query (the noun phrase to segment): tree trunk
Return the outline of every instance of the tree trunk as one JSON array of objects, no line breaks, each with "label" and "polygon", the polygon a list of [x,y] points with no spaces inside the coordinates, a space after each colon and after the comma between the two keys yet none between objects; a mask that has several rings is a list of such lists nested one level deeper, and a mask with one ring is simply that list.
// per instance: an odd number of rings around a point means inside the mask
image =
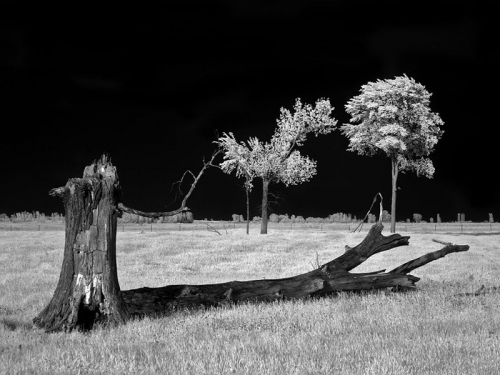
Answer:
[{"label": "tree trunk", "polygon": [[391,156],[392,176],[392,189],[391,212],[391,227],[390,231],[391,233],[395,233],[396,229],[396,204],[397,184],[397,180],[399,168],[398,162],[395,156]]},{"label": "tree trunk", "polygon": [[263,178],[263,186],[262,207],[262,213],[261,226],[261,230],[260,234],[267,234],[268,220],[268,192],[270,180]]},{"label": "tree trunk", "polygon": [[247,216],[246,225],[246,234],[249,235],[250,218],[249,201],[249,192],[248,188],[245,189],[246,193],[246,212]]},{"label": "tree trunk", "polygon": [[407,274],[412,270],[434,260],[453,252],[468,251],[469,245],[448,245],[444,248],[411,261],[387,273],[383,270],[367,273],[353,273],[349,272],[373,255],[400,246],[408,245],[409,237],[396,234],[386,237],[380,234],[384,226],[379,222],[373,226],[364,240],[357,247],[350,248],[341,256],[323,265],[317,269],[304,274],[282,279],[270,279],[246,281],[235,281],[217,284],[197,285],[174,285],[157,288],[142,288],[123,291],[123,296],[132,315],[141,316],[154,316],[167,314],[185,309],[204,307],[214,307],[249,301],[272,301],[286,299],[296,299],[334,294],[341,291],[358,291],[389,288],[402,289],[414,288],[419,278]]},{"label": "tree trunk", "polygon": [[116,257],[116,241],[117,207],[120,191],[116,170],[104,155],[99,161],[86,168],[82,178],[71,178],[64,188],[53,189],[50,194],[62,196],[66,215],[66,231],[63,263],[59,281],[52,299],[45,309],[34,320],[34,324],[49,330],[63,330],[67,331],[77,328],[91,329],[95,322],[122,323],[128,319],[129,313],[121,294],[117,276]]}]

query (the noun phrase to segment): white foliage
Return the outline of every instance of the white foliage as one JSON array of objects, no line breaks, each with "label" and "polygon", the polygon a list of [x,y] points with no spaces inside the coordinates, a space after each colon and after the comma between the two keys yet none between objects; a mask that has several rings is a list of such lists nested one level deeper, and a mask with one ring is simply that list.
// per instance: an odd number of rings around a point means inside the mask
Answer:
[{"label": "white foliage", "polygon": [[294,185],[307,181],[316,174],[316,162],[301,154],[295,148],[303,145],[309,133],[316,135],[329,133],[335,129],[337,122],[331,115],[333,109],[328,99],[321,99],[317,101],[314,107],[308,104],[303,105],[298,98],[295,103],[293,113],[282,107],[280,111],[280,116],[277,120],[277,127],[271,141],[264,143],[256,138],[250,138],[246,143],[237,141],[232,133],[225,133],[216,142],[224,152],[224,160],[220,165],[225,174],[236,170],[236,176],[246,178],[246,188],[252,189],[252,180],[257,177],[273,182],[282,182],[287,185]]}]

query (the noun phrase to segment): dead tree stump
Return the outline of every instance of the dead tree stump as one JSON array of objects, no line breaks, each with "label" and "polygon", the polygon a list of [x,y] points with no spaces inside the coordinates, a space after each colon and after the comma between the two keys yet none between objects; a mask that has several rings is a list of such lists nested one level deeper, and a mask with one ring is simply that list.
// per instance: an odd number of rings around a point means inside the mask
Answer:
[{"label": "dead tree stump", "polygon": [[124,323],[129,317],[129,312],[121,294],[117,276],[116,257],[116,231],[118,211],[116,209],[120,194],[120,188],[115,167],[114,168],[104,155],[99,161],[84,169],[83,178],[74,178],[69,180],[65,187],[51,190],[51,195],[63,197],[66,219],[64,258],[60,277],[52,299],[48,305],[34,320],[35,325],[51,330],[71,330],[77,327],[89,329],[97,322]]}]

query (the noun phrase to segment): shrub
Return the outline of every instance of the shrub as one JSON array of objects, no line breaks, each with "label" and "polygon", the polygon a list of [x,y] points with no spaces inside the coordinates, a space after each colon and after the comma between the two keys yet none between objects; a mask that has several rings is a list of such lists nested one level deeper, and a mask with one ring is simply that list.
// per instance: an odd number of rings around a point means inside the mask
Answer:
[{"label": "shrub", "polygon": [[269,216],[269,222],[274,223],[278,223],[279,221],[279,216],[277,214],[273,213]]},{"label": "shrub", "polygon": [[308,223],[322,223],[326,220],[325,219],[316,217],[310,217],[306,218],[305,222]]},{"label": "shrub", "polygon": [[193,223],[194,219],[194,217],[191,211],[186,211],[188,212],[184,212],[171,216],[163,217],[163,221],[161,222],[176,223]]},{"label": "shrub", "polygon": [[290,218],[281,218],[279,222],[283,224],[291,223],[292,222]]},{"label": "shrub", "polygon": [[301,216],[296,216],[294,220],[294,223],[305,223],[305,219]]},{"label": "shrub", "polygon": [[390,222],[391,220],[391,216],[387,210],[383,210],[382,215],[382,222]]},{"label": "shrub", "polygon": [[290,219],[287,214],[283,214],[285,215],[279,215],[279,222],[282,223],[289,223],[290,221]]},{"label": "shrub", "polygon": [[341,214],[339,213],[336,213],[329,215],[328,220],[330,223],[336,222],[340,222],[341,218],[340,217]]},{"label": "shrub", "polygon": [[59,214],[60,213],[52,213],[50,216],[50,220],[53,221],[63,221],[65,220],[64,216]]},{"label": "shrub", "polygon": [[323,221],[333,223],[336,222],[352,222],[353,220],[353,218],[351,214],[347,214],[340,212],[338,213],[336,213],[329,215],[330,216]]}]

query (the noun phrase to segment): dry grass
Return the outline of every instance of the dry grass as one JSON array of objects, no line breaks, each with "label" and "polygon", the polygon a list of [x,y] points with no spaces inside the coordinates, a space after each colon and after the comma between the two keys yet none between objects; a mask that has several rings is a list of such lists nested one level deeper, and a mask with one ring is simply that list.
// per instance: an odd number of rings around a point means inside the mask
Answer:
[{"label": "dry grass", "polygon": [[[64,240],[64,232],[0,232],[0,374],[123,374],[445,374],[497,374],[500,367],[500,297],[497,292],[475,297],[456,297],[456,293],[476,291],[483,284],[487,287],[497,285],[500,268],[499,235],[411,234],[410,245],[376,255],[355,270],[361,272],[393,267],[442,246],[431,242],[432,238],[471,246],[469,252],[450,255],[413,272],[422,279],[418,284],[419,291],[405,294],[378,293],[362,296],[342,295],[336,298],[263,304],[246,304],[231,308],[179,313],[168,318],[134,321],[114,329],[98,329],[92,333],[48,334],[31,328],[31,320],[50,300],[59,276]],[[200,231],[162,232],[127,232],[118,234],[118,260],[119,278],[122,289],[173,284],[193,284],[290,276],[311,270],[318,260],[323,263],[343,253],[345,244],[352,246],[360,242],[366,233],[295,231],[274,231],[265,237],[254,233],[247,237],[242,227],[218,234]]]}]

